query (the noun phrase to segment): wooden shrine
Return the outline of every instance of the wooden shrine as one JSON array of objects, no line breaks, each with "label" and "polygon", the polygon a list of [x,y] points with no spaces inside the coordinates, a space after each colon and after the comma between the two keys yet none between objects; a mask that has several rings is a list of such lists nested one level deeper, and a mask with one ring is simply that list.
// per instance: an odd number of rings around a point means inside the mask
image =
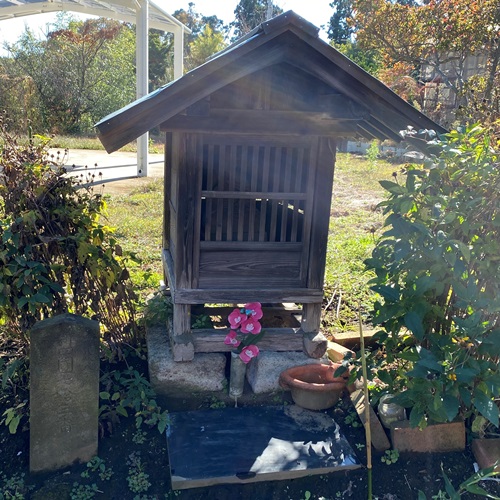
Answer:
[{"label": "wooden shrine", "polygon": [[408,127],[442,129],[336,50],[318,38],[318,29],[290,11],[263,24],[201,66],[175,81],[105,118],[97,125],[102,143],[110,153],[157,125],[166,133],[163,259],[174,307],[171,341],[175,361],[189,361],[198,352],[225,351],[224,332],[191,330],[190,308],[196,304],[232,304],[256,301],[268,304],[294,303],[302,305],[301,328],[268,329],[261,348],[271,350],[303,350],[311,356],[320,358],[327,345],[319,334],[336,144],[338,138],[355,137],[401,140],[400,131]]}]

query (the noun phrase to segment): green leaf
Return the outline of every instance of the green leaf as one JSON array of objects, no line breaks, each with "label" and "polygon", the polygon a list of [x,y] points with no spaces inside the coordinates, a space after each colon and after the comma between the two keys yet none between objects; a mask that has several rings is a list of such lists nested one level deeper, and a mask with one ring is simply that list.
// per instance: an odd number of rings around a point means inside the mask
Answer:
[{"label": "green leaf", "polygon": [[157,427],[160,433],[163,434],[165,431],[166,427],[168,423],[168,419],[161,419]]},{"label": "green leaf", "polygon": [[396,289],[392,287],[384,285],[379,285],[371,287],[371,290],[379,294],[386,299],[390,301],[395,302],[399,300],[400,295],[399,290]]},{"label": "green leaf", "polygon": [[451,482],[446,474],[442,468],[442,473],[445,485],[445,489],[451,500],[460,500],[460,496],[455,489],[451,483]]},{"label": "green leaf", "polygon": [[476,388],[474,392],[474,397],[473,401],[474,405],[480,413],[492,423],[495,427],[499,427],[499,411],[498,406],[494,403],[493,399],[478,388]]},{"label": "green leaf", "polygon": [[466,262],[469,263],[471,259],[471,252],[469,246],[460,241],[456,241],[455,243],[458,248],[462,254]]},{"label": "green leaf", "polygon": [[459,410],[459,403],[458,399],[450,395],[446,394],[442,398],[443,400],[443,405],[448,421],[453,421],[457,415]]},{"label": "green leaf", "polygon": [[124,407],[120,406],[119,405],[116,409],[116,412],[121,415],[125,417],[128,417],[128,413],[126,409]]},{"label": "green leaf", "polygon": [[10,434],[14,434],[18,431],[17,430],[20,420],[20,415],[15,415],[10,421],[8,426]]},{"label": "green leaf", "polygon": [[17,307],[21,309],[22,308],[28,303],[28,299],[25,295],[18,300]]},{"label": "green leaf", "polygon": [[424,412],[420,409],[415,406],[411,409],[409,417],[410,427],[415,427],[420,426],[421,422],[424,417]]},{"label": "green leaf", "polygon": [[104,391],[99,393],[100,399],[107,400],[111,399],[110,398],[110,393],[106,391]]},{"label": "green leaf", "polygon": [[404,317],[404,321],[405,325],[418,339],[422,339],[424,335],[424,329],[422,319],[420,315],[413,311],[409,311]]},{"label": "green leaf", "polygon": [[455,372],[454,372],[457,378],[457,381],[463,383],[471,383],[479,372],[478,370],[471,368],[456,368]]},{"label": "green leaf", "polygon": [[49,297],[41,293],[37,293],[33,296],[33,300],[36,302],[41,303],[51,303],[52,301],[53,300]]},{"label": "green leaf", "polygon": [[500,498],[500,497],[494,495],[488,492],[477,484],[473,483],[474,484],[466,484],[465,487],[467,491],[468,492],[481,496],[483,496],[492,499],[499,500]]},{"label": "green leaf", "polygon": [[461,386],[460,385],[459,390],[460,396],[466,406],[470,406],[472,401],[472,395],[470,390],[465,387]]},{"label": "green leaf", "polygon": [[397,355],[398,358],[404,360],[416,362],[420,359],[419,355],[417,351],[413,349],[414,350],[408,350],[399,352]]},{"label": "green leaf", "polygon": [[425,494],[426,493],[424,493],[420,490],[419,489],[418,494],[417,500],[427,500],[427,498]]},{"label": "green leaf", "polygon": [[383,180],[379,181],[379,183],[384,189],[388,191],[392,194],[400,195],[406,193],[406,189],[402,186],[394,182],[385,180]]}]

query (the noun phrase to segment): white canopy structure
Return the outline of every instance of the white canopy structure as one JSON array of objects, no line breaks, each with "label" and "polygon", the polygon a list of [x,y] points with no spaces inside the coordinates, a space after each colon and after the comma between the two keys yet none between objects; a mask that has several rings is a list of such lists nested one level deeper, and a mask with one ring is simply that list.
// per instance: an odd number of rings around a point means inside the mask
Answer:
[{"label": "white canopy structure", "polygon": [[[10,19],[39,14],[66,11],[108,18],[136,24],[137,28],[136,33],[137,87],[137,98],[141,98],[149,92],[148,85],[149,68],[148,47],[148,33],[151,28],[173,33],[174,37],[174,79],[182,76],[183,68],[184,34],[189,34],[191,30],[150,0],[110,0],[106,1],[94,0],[0,0],[0,21],[6,21]],[[137,139],[137,176],[147,176],[148,164],[148,132]]]}]

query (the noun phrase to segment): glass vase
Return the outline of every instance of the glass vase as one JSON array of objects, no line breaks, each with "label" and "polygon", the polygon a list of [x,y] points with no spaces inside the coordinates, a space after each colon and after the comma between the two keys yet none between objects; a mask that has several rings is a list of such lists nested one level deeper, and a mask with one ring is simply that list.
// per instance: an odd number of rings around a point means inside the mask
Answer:
[{"label": "glass vase", "polygon": [[378,407],[378,411],[380,420],[384,426],[384,427],[389,428],[393,422],[401,421],[406,419],[406,414],[405,409],[401,406],[397,404],[392,402],[394,396],[390,394],[384,394],[380,399]]},{"label": "glass vase", "polygon": [[230,372],[229,387],[229,395],[235,398],[242,396],[243,392],[244,385],[247,365],[244,363],[236,352],[231,352]]}]

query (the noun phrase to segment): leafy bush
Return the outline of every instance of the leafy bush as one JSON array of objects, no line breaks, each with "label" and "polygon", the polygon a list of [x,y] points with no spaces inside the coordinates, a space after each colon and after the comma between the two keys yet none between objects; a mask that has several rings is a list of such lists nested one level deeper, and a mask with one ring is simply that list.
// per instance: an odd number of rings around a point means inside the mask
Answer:
[{"label": "leafy bush", "polygon": [[113,229],[98,222],[106,204],[100,194],[96,194],[88,184],[92,179],[76,179],[65,175],[65,169],[47,154],[47,138],[37,136],[23,145],[7,132],[4,119],[0,117],[0,317],[8,329],[26,340],[26,334],[34,323],[47,317],[66,312],[89,316],[99,320],[112,344],[122,340],[134,343],[137,332],[135,328],[134,295],[131,289],[126,264],[127,258],[113,235]]},{"label": "leafy bush", "polygon": [[373,323],[384,328],[377,334],[384,347],[373,355],[378,376],[394,390],[401,391],[397,401],[410,409],[411,425],[425,426],[428,420],[443,422],[478,412],[498,427],[499,411],[494,399],[500,393],[500,374],[498,364],[500,352],[500,199],[500,171],[499,154],[492,149],[488,135],[480,126],[472,126],[463,131],[453,131],[442,140],[435,138],[427,144],[430,154],[422,169],[412,164],[406,167],[406,180],[381,181],[390,196],[382,205],[386,213],[385,230],[366,265],[377,274],[371,282],[373,290],[382,296],[374,305]]}]

